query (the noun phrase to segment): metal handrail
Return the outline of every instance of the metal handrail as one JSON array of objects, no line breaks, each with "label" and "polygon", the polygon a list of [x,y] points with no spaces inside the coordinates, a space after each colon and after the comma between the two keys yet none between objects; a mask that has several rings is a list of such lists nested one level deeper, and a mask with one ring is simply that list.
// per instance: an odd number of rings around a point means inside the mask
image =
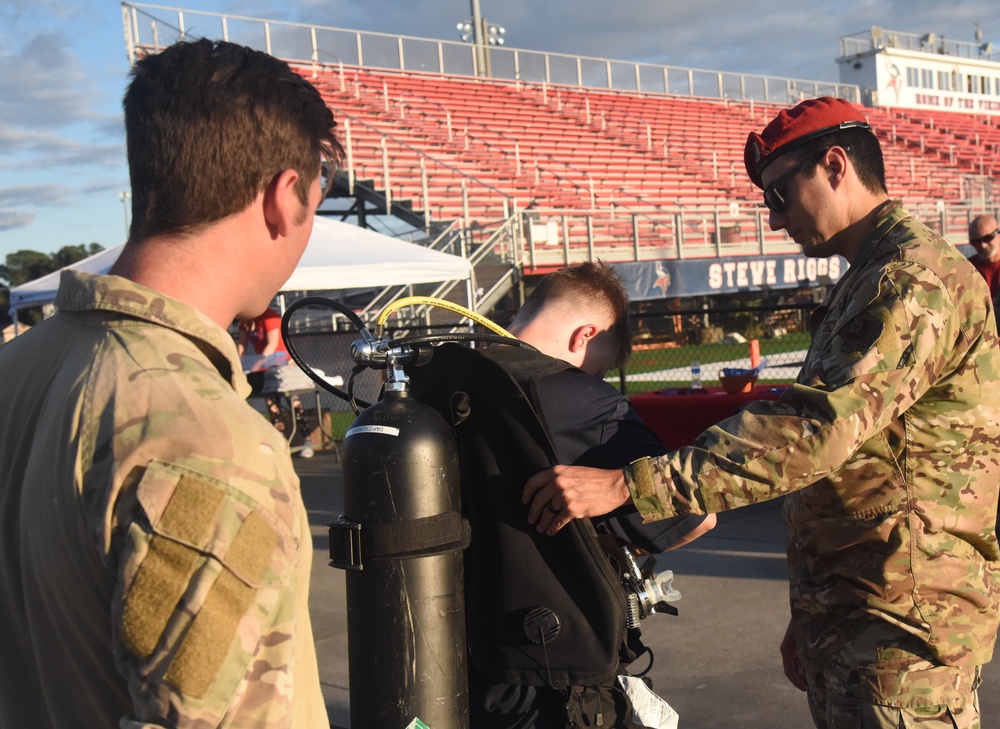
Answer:
[{"label": "metal handrail", "polygon": [[[623,119],[627,122],[631,121],[637,129],[629,130],[626,123],[620,124],[626,131],[634,134],[641,142],[645,138],[647,151],[652,153],[654,146],[651,139],[651,125],[640,118],[623,111],[597,106],[603,121],[619,119]],[[697,148],[701,145],[688,139],[683,135],[674,133],[674,138],[679,139],[687,145],[684,155],[709,165],[714,164],[714,160],[710,160],[691,150]],[[582,110],[578,103],[564,102],[561,97],[562,88],[559,92],[560,103],[575,109],[578,114],[582,113],[589,124],[593,121],[588,118],[594,114],[593,110],[589,108],[589,97],[585,99],[585,104]],[[657,208],[661,207],[648,201],[640,195],[630,192],[623,187],[612,191],[638,200],[640,204]],[[574,93],[575,89],[566,89],[566,93]],[[543,90],[543,99],[547,96],[545,88]],[[602,129],[607,131],[607,125],[602,125]],[[524,87],[531,87],[529,83]]]},{"label": "metal handrail", "polygon": [[[577,181],[566,177],[535,163],[535,168],[546,174],[550,174],[557,179],[584,191],[592,198],[593,179],[590,174],[571,165],[546,154],[535,154],[536,159],[540,157],[545,158],[551,163],[557,164],[577,174],[582,178],[589,180],[589,184],[585,185]],[[487,126],[465,119],[464,124],[466,130],[471,126],[480,128],[515,146],[515,150],[508,150],[501,146],[475,135],[464,133],[465,137],[485,146],[489,149],[497,150],[499,154],[507,159],[512,155],[517,156],[516,147],[518,142],[499,131],[491,130]],[[410,106],[410,110],[416,108],[419,113],[437,123],[450,126],[449,118],[450,113],[446,106],[409,92],[406,98],[408,100],[416,99],[423,103],[438,107],[445,112],[445,119],[436,117],[425,110]],[[373,89],[378,93],[377,87],[355,79],[352,83],[368,89]]]},{"label": "metal handrail", "polygon": [[[859,102],[861,88],[852,84],[626,61],[605,58],[500,47],[487,49],[495,60],[490,64],[495,78],[519,82],[527,79],[575,86],[678,95],[723,97],[784,102],[796,101],[797,91],[807,88],[814,96],[833,95]],[[262,26],[264,37],[263,50],[283,58],[308,63],[334,63],[344,61],[351,65],[366,65],[364,58],[365,39],[383,45],[396,45],[397,52],[390,68],[474,76],[478,75],[475,45],[457,41],[446,41],[402,35],[353,30],[298,22],[268,20],[257,17],[188,10],[155,4],[123,2],[122,9],[129,63],[134,62],[136,49],[145,45],[140,37],[138,18],[140,13],[155,22],[160,21],[149,11],[165,11],[177,14],[174,28],[182,38],[188,33],[184,15],[218,19],[223,39],[228,39],[228,21],[256,22]],[[320,33],[341,33],[353,38],[350,49],[357,61],[351,63],[335,52],[327,51],[317,38]],[[300,30],[310,36],[310,58],[299,58],[294,46],[284,53],[279,32],[271,29]],[[427,46],[422,62],[406,64],[406,46],[412,51]],[[685,79],[687,94],[670,90],[670,77]],[[696,77],[712,80],[707,89],[713,93],[695,93]],[[615,68],[631,72],[620,75],[633,79],[631,83],[615,84]],[[558,79],[552,68],[559,64],[570,70],[565,81]],[[662,83],[644,85],[643,77],[661,79]],[[448,57],[457,57],[462,63],[452,65]],[[594,75],[586,74],[584,68],[596,70]],[[531,72],[532,66],[541,69],[541,74]],[[760,89],[757,95],[749,89]]]},{"label": "metal handrail", "polygon": [[417,155],[454,172],[460,176],[496,193],[508,202],[512,202],[514,197],[507,192],[501,190],[486,182],[441,159],[429,154],[425,151],[406,142],[353,115],[343,112],[339,112],[340,116],[349,120],[353,123],[362,125],[371,129],[381,137],[390,140],[404,148],[414,151]]},{"label": "metal handrail", "polygon": [[841,57],[848,57],[885,48],[914,51],[981,60],[994,61],[1000,60],[1000,48],[995,48],[989,43],[966,41],[945,38],[934,33],[919,34],[888,30],[875,25],[868,30],[841,36]]}]

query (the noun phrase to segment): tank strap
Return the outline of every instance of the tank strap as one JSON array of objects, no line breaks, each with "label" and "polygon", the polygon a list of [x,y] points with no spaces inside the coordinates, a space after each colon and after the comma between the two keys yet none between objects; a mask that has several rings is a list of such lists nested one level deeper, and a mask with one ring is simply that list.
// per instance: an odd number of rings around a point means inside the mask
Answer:
[{"label": "tank strap", "polygon": [[467,548],[470,542],[471,530],[469,522],[456,512],[447,512],[437,515],[405,521],[366,525],[351,521],[342,516],[328,523],[330,566],[346,569],[363,569],[363,560],[406,559],[443,553]]}]

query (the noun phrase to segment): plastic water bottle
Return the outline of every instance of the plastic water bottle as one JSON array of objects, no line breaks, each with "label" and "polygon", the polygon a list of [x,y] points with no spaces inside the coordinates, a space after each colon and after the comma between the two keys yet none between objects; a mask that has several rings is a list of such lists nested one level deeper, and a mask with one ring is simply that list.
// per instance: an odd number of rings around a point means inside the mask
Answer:
[{"label": "plastic water bottle", "polygon": [[690,367],[691,379],[691,389],[702,389],[701,369],[699,361],[695,359],[691,363]]},{"label": "plastic water bottle", "polygon": [[311,439],[307,437],[304,440],[302,449],[299,455],[303,458],[312,458],[314,455],[314,451],[312,447]]}]

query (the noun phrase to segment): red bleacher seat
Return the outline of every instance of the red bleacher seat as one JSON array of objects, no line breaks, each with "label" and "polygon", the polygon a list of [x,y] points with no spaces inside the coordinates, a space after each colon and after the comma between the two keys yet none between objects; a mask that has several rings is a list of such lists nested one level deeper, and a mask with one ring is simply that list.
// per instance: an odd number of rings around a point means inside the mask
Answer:
[{"label": "red bleacher seat", "polygon": [[[779,110],[780,105],[576,88],[349,67],[329,69],[313,77],[311,67],[302,71],[320,90],[340,121],[350,123],[351,158],[355,175],[385,187],[385,162],[394,199],[404,195],[421,209],[426,174],[427,203],[434,216],[462,214],[465,203],[472,219],[495,219],[502,201],[516,201],[518,208],[588,210],[614,207],[623,212],[687,206],[740,204],[745,211],[760,206],[760,191],[751,184],[743,168],[743,147],[748,129],[759,129]],[[1000,175],[1000,128],[996,117],[979,118],[961,114],[871,109],[865,110],[884,148],[889,190],[911,202],[964,199],[965,178],[971,174]],[[613,245],[618,238],[631,242],[633,231],[631,225],[611,225],[599,232]],[[654,245],[663,245],[655,236],[643,236]]]}]

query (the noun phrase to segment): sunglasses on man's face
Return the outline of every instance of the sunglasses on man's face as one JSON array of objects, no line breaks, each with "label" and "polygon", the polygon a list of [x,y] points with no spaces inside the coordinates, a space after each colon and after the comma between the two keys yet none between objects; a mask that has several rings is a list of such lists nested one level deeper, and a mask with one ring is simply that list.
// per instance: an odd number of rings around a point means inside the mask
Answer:
[{"label": "sunglasses on man's face", "polygon": [[1000,232],[1000,227],[992,232],[983,236],[976,238],[970,238],[969,242],[974,245],[977,244],[987,244],[991,242]]},{"label": "sunglasses on man's face", "polygon": [[321,200],[321,204],[330,194],[335,184],[335,177],[338,167],[335,162],[329,160],[324,157],[321,159],[320,174],[320,184],[323,192]]},{"label": "sunglasses on man's face", "polygon": [[787,207],[787,192],[786,187],[788,182],[797,175],[813,164],[817,164],[829,149],[825,149],[812,156],[803,160],[769,184],[763,191],[764,204],[773,212],[779,214],[784,213]]}]

